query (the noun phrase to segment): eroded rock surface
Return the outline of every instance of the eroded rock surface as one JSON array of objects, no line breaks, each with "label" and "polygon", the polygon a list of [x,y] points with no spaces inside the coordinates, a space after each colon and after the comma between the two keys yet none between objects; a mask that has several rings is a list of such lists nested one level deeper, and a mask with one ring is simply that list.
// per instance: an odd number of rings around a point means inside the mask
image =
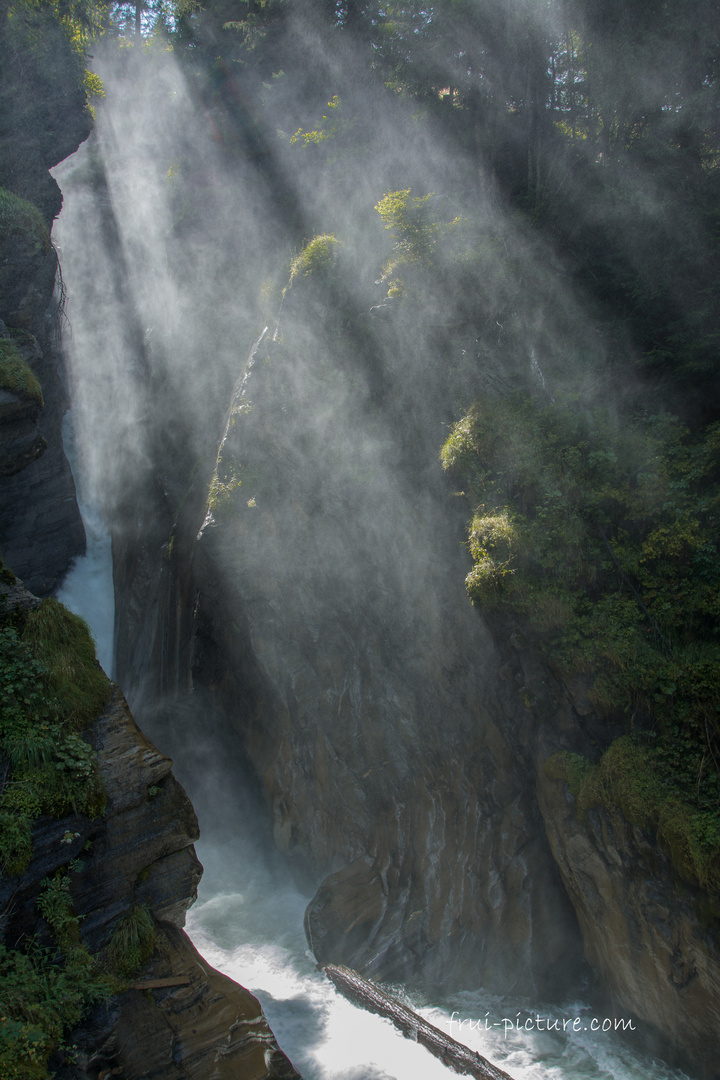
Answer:
[{"label": "eroded rock surface", "polygon": [[62,443],[62,418],[68,407],[56,334],[60,312],[52,297],[58,260],[38,213],[30,208],[18,227],[14,221],[0,229],[0,315],[2,334],[25,360],[41,387],[43,404],[25,394],[0,390],[0,547],[4,560],[36,595],[49,595],[57,586],[75,556],[85,551],[85,534],[76,499],[75,486]]},{"label": "eroded rock surface", "polygon": [[611,991],[619,1014],[624,1010],[653,1027],[659,1035],[661,1047],[674,1053],[680,1063],[707,1077],[718,1077],[720,1056],[720,945],[717,916],[702,893],[681,881],[671,862],[643,830],[602,809],[590,811],[584,824],[578,821],[575,802],[563,781],[552,780],[541,774],[538,785],[540,802],[554,856],[581,926],[587,958]]},{"label": "eroded rock surface", "polygon": [[[60,1073],[59,1080],[94,1080],[115,1075],[134,1080],[300,1080],[300,1076],[278,1046],[255,996],[209,966],[194,948],[187,936],[173,924],[161,924],[161,948],[155,958],[144,968],[134,987],[113,1001],[110,1010],[96,1010],[92,1026],[75,1033],[79,1051],[74,1069]],[[162,979],[182,985],[152,986]]]}]

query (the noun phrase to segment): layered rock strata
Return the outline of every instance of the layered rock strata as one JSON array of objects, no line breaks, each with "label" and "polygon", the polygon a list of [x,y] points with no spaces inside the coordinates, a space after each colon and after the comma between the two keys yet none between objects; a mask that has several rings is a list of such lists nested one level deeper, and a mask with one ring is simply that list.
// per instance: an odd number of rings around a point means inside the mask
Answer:
[{"label": "layered rock strata", "polygon": [[278,1046],[256,997],[208,965],[194,948],[186,935],[173,924],[163,923],[160,932],[162,951],[148,964],[130,990],[112,1002],[109,1010],[95,1012],[92,1025],[73,1033],[78,1045],[77,1063],[71,1073],[59,1074],[59,1080],[93,1080],[114,1074],[139,1080],[300,1080],[300,1076]]}]

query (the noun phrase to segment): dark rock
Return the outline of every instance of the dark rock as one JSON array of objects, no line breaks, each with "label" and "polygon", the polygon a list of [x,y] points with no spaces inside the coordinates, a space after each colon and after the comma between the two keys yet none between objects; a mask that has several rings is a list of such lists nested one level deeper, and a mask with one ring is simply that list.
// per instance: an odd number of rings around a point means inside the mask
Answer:
[{"label": "dark rock", "polygon": [[[42,411],[38,403],[11,393],[0,407],[0,548],[4,558],[32,592],[43,597],[55,591],[73,558],[85,551],[85,534],[78,508],[73,477],[62,446],[62,417],[69,405],[61,375],[61,358],[56,350],[53,331],[57,310],[49,321],[46,317],[53,307],[52,294],[57,263],[54,251],[47,255],[26,237],[23,257],[9,263],[10,282],[16,282],[16,291],[0,292],[0,313],[11,326],[9,332],[14,346],[30,366],[40,384],[44,402]],[[12,237],[12,252],[18,247]]]},{"label": "dark rock", "polygon": [[703,1077],[719,1077],[720,1045],[720,940],[718,914],[703,919],[703,898],[701,892],[681,881],[670,860],[643,830],[626,822],[619,812],[591,811],[584,825],[578,821],[575,803],[563,781],[549,779],[542,773],[538,783],[540,803],[554,855],[581,926],[587,959],[601,976],[619,1014],[628,1013],[654,1029],[657,1049]]},{"label": "dark rock", "polygon": [[[74,910],[81,919],[83,940],[94,951],[105,945],[115,920],[135,902],[150,903],[150,911],[159,918],[171,916],[178,925],[183,925],[185,912],[196,896],[201,869],[191,846],[198,835],[197,821],[188,798],[171,773],[171,762],[160,754],[139,730],[118,687],[113,688],[108,705],[87,734],[98,752],[100,773],[108,798],[104,816],[93,821],[79,814],[59,820],[41,819],[33,833],[33,859],[23,875],[0,879],[0,905],[7,914],[6,933],[10,939],[32,933],[36,921],[35,902],[43,879],[65,865],[73,856],[82,856],[82,871],[72,876]],[[63,839],[68,836],[76,838],[69,846]]]},{"label": "dark rock", "polygon": [[85,551],[85,534],[77,503],[73,477],[63,450],[61,424],[67,405],[66,394],[59,375],[57,357],[46,351],[42,360],[33,367],[42,387],[45,407],[38,420],[35,439],[46,448],[41,456],[33,459],[22,471],[0,478],[0,550],[7,565],[13,569],[33,593],[42,596],[50,595],[57,587],[73,559]]},{"label": "dark rock", "polygon": [[3,152],[0,161],[0,185],[29,200],[39,207],[49,225],[60,210],[63,201],[60,190],[48,170],[73,152],[90,132],[92,121],[86,102],[82,74],[85,60],[74,49],[54,12],[48,7],[16,9],[10,20],[6,4],[0,7],[0,90],[3,106],[0,112],[0,143]]},{"label": "dark rock", "polygon": [[[144,968],[133,989],[112,1000],[110,1008],[96,1009],[88,1024],[72,1033],[77,1048],[75,1064],[58,1069],[57,1080],[106,1080],[115,1075],[127,1080],[289,1080],[300,1080],[299,1074],[281,1051],[255,997],[207,964],[182,931],[169,923],[161,924],[162,947],[150,963]],[[143,982],[151,983],[166,977],[187,977],[189,985],[142,990]]]}]

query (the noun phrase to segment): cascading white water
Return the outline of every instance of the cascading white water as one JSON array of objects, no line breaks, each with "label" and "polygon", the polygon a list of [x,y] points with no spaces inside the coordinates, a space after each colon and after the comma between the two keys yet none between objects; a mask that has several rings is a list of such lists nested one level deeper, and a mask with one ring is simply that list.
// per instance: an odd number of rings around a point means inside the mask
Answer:
[{"label": "cascading white water", "polygon": [[94,501],[84,490],[86,478],[83,473],[75,442],[72,413],[67,413],[63,421],[63,445],[72,470],[78,496],[78,502],[86,533],[86,553],[75,559],[58,592],[58,598],[71,610],[85,619],[91,629],[95,642],[97,658],[109,678],[114,678],[114,592],[113,587],[111,537]]},{"label": "cascading white water", "polygon": [[[161,188],[167,177],[148,160],[163,132],[160,121],[153,127],[116,102],[100,135],[111,147],[119,173],[108,177],[108,193],[99,192],[91,184],[63,185],[73,168],[87,168],[87,150],[57,171],[67,202],[57,228],[67,289],[73,372],[71,382],[78,449],[73,461],[88,537],[88,554],[77,562],[60,595],[66,604],[86,617],[96,637],[101,663],[112,672],[112,572],[108,541],[96,514],[116,449],[122,446],[127,468],[128,442],[137,437],[136,460],[141,463],[144,451],[133,424],[143,413],[144,404],[135,392],[132,351],[123,299],[114,294],[113,254],[93,230],[103,200],[110,200],[120,232],[116,253],[122,250],[134,282],[127,286],[143,329],[155,324],[164,352],[184,379],[208,343],[189,324],[188,313],[200,304],[194,293],[202,274],[177,278],[159,246],[163,229],[171,230]],[[206,867],[198,903],[189,915],[188,931],[205,958],[257,994],[281,1045],[307,1080],[434,1080],[453,1075],[421,1047],[403,1038],[388,1022],[365,1013],[346,1002],[312,965],[301,925],[308,897],[297,891],[281,862],[254,841],[255,831],[241,811],[232,820],[247,828],[247,836],[214,832],[213,813],[205,813],[207,800],[224,796],[179,762],[178,775],[197,807],[203,836],[197,850]],[[551,1004],[495,998],[480,989],[414,1004],[429,1021],[478,1051],[519,1080],[679,1080],[682,1074],[642,1058],[609,1032],[592,1032],[592,1013],[580,1003]],[[566,1031],[523,1030],[527,1017],[566,1026]],[[169,80],[166,97],[171,104],[181,100],[182,86]]]},{"label": "cascading white water", "polygon": [[[196,847],[206,869],[197,904],[189,912],[187,929],[197,948],[211,964],[256,994],[280,1044],[306,1080],[447,1080],[455,1074],[420,1046],[403,1037],[390,1022],[356,1008],[339,995],[323,974],[314,968],[301,923],[308,897],[298,891],[271,852],[257,850],[250,828],[245,838],[238,836],[216,848],[211,837],[203,838]],[[684,1073],[640,1056],[608,1031],[592,1031],[593,1021],[613,1020],[594,1013],[584,1002],[548,1003],[497,997],[479,989],[453,995],[404,998],[426,1020],[477,1052],[518,1080],[683,1080]],[[403,997],[402,986],[391,990]],[[534,1029],[524,1030],[529,1019]]]}]

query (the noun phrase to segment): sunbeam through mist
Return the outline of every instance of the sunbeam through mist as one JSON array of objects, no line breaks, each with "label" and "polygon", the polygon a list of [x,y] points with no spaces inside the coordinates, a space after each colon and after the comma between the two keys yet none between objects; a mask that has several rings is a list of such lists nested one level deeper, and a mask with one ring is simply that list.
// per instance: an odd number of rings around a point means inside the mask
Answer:
[{"label": "sunbeam through mist", "polygon": [[[173,762],[199,816],[205,875],[187,929],[204,958],[257,995],[280,1044],[306,1080],[435,1080],[449,1070],[386,1023],[342,1001],[314,962],[345,964],[390,987],[428,1020],[521,1080],[681,1080],[669,1061],[711,1078],[702,1036],[716,1014],[718,850],[717,525],[718,495],[717,312],[718,46],[705,3],[692,23],[660,4],[633,16],[626,5],[548,2],[405,4],[212,3],[117,6],[91,62],[104,87],[90,138],[53,171],[65,199],[53,232],[68,298],[63,344],[72,406],[66,438],[89,536],[58,596],[91,623],[101,664],[120,684],[142,729]],[[713,40],[693,59],[703,28]]]}]

